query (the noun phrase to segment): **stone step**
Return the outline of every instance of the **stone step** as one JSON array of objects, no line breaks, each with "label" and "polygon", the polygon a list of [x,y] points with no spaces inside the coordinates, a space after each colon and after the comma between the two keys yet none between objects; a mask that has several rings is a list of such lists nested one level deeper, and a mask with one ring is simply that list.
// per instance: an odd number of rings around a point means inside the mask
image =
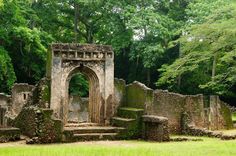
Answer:
[{"label": "stone step", "polygon": [[20,138],[20,136],[21,132],[19,128],[9,127],[5,127],[7,128],[0,128],[0,143],[3,142],[13,141],[21,139]]},{"label": "stone step", "polygon": [[99,126],[99,124],[97,123],[68,123],[64,126],[67,127],[82,127],[95,126]]},{"label": "stone step", "polygon": [[121,107],[120,109],[119,107],[117,114],[119,117],[128,118],[132,118],[136,119],[141,117],[143,114],[144,110],[142,109],[127,107]]},{"label": "stone step", "polygon": [[118,133],[126,128],[118,127],[111,127],[95,126],[90,126],[88,127],[66,127],[65,126],[64,131],[73,131],[74,134],[79,134],[94,133]]},{"label": "stone step", "polygon": [[99,140],[112,140],[117,139],[118,133],[88,133],[86,134],[74,134],[74,140],[79,141],[84,141]]},{"label": "stone step", "polygon": [[114,126],[121,127],[127,127],[131,124],[136,123],[136,120],[131,118],[127,118],[117,117],[113,117],[112,119],[112,123]]}]

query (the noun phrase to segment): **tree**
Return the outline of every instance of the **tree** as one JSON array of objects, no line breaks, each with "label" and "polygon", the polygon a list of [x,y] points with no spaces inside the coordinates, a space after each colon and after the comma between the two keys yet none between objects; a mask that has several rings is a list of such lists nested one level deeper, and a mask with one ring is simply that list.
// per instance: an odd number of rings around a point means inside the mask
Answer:
[{"label": "tree", "polygon": [[1,91],[5,91],[5,92],[9,91],[14,82],[15,82],[16,78],[14,70],[12,64],[11,59],[8,54],[8,53],[4,48],[0,46],[0,89]]},{"label": "tree", "polygon": [[[225,2],[224,5],[225,7],[220,6],[216,9],[208,16],[201,19],[196,20],[198,24],[194,24],[184,32],[186,32],[179,40],[181,44],[182,57],[178,59],[172,64],[168,65],[164,65],[160,70],[162,73],[162,77],[158,81],[158,86],[163,86],[172,90],[177,91],[184,93],[193,94],[200,93],[226,95],[233,95],[231,90],[236,83],[236,77],[235,79],[236,69],[235,67],[236,63],[235,57],[236,59],[236,38],[235,40],[236,33],[236,29],[233,23],[236,23],[236,6],[234,2],[229,3]],[[177,79],[181,74],[181,88],[177,88]],[[191,11],[195,13],[195,9]]]},{"label": "tree", "polygon": [[[53,40],[47,33],[36,28],[32,26],[33,21],[37,19],[35,12],[31,8],[31,1],[19,0],[12,0],[10,1],[6,0],[2,0],[3,4],[0,10],[0,23],[5,23],[0,25],[0,34],[1,32],[0,40],[0,44],[2,52],[2,59],[4,59],[0,61],[7,63],[7,65],[10,77],[8,76],[10,82],[8,82],[8,79],[2,79],[2,83],[7,84],[8,88],[1,88],[1,92],[8,92],[11,86],[15,80],[13,72],[16,74],[17,80],[19,82],[25,82],[33,84],[37,82],[45,73],[45,68],[41,67],[45,65],[46,57],[46,48],[48,44]],[[10,68],[13,66],[14,70]]]}]

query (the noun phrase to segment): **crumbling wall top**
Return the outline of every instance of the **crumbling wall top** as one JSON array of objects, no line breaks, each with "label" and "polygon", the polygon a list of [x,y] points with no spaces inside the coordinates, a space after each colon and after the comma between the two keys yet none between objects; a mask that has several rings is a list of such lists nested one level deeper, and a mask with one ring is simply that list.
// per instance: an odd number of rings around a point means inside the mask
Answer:
[{"label": "crumbling wall top", "polygon": [[54,57],[59,57],[64,59],[65,60],[80,60],[84,61],[99,60],[113,59],[114,57],[113,51],[111,46],[105,45],[87,44],[69,43],[53,43],[51,46],[52,53]]},{"label": "crumbling wall top", "polygon": [[52,50],[55,51],[59,50],[62,51],[74,51],[78,50],[76,51],[92,52],[113,52],[112,47],[108,45],[104,45],[90,44],[86,44],[70,43],[53,43],[51,46]]}]

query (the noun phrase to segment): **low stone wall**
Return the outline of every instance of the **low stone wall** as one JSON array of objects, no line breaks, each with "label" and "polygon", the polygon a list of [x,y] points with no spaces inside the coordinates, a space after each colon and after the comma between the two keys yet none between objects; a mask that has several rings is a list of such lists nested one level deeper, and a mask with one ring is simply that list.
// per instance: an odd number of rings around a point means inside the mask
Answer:
[{"label": "low stone wall", "polygon": [[124,80],[122,79],[115,79],[114,82],[114,97],[113,112],[114,110],[113,114],[116,114],[117,112],[118,107],[124,106],[126,103],[126,84]]},{"label": "low stone wall", "polygon": [[154,91],[154,98],[152,106],[152,110],[151,108],[147,113],[147,114],[154,115],[163,116],[169,119],[169,126],[171,134],[172,133],[180,133],[181,127],[180,122],[181,124],[181,115],[184,110],[185,101],[185,97],[182,95],[174,93],[168,93],[167,91],[158,90]]},{"label": "low stone wall", "polygon": [[[224,129],[228,129],[232,128],[232,124],[231,113],[229,107],[225,103],[220,100],[218,96],[214,96],[206,97],[201,94],[197,95],[183,95],[166,91],[167,90],[153,90],[138,82],[133,82],[132,84],[126,85],[122,81],[122,86],[117,87],[115,84],[115,94],[120,95],[115,97],[116,106],[128,107],[135,108],[141,108],[145,110],[143,114],[149,115],[153,115],[162,116],[168,118],[170,132],[176,134],[180,134],[182,131],[182,118],[184,113],[187,113],[189,117],[190,123],[195,126],[209,129],[213,130]],[[120,93],[116,93],[118,89]]]},{"label": "low stone wall", "polygon": [[27,108],[23,108],[23,109],[17,117],[12,123],[13,125],[21,130],[21,133],[31,138],[28,141],[28,143],[48,143],[59,142],[61,141],[63,124],[62,124],[61,120],[57,120],[52,118],[52,116],[53,110],[47,109],[42,109],[35,107],[25,107]]},{"label": "low stone wall", "polygon": [[209,126],[208,124],[209,129],[213,130],[224,129],[229,129],[233,128],[233,124],[232,120],[231,111],[228,105],[222,101],[220,100],[218,96],[210,96],[210,101],[209,114],[208,119],[209,117]]},{"label": "low stone wall", "polygon": [[31,138],[28,141],[28,143],[46,143],[59,142],[61,141],[63,124],[61,120],[54,119],[52,113],[53,115],[53,110],[49,109],[48,110],[50,98],[50,91],[49,87],[50,81],[45,78],[39,81],[39,82],[28,96],[27,102],[26,102],[18,115],[14,118],[9,119],[11,125],[16,127],[20,129],[22,133],[23,134]]},{"label": "low stone wall", "polygon": [[72,96],[71,94],[69,102],[68,122],[71,123],[76,123],[89,122],[89,99],[84,97],[79,97],[81,96],[77,95]]},{"label": "low stone wall", "polygon": [[189,114],[189,117],[191,121],[191,123],[199,127],[205,127],[204,112],[204,104],[203,95],[183,95],[175,93],[173,93],[163,90],[155,90],[154,93],[154,98],[152,107],[151,111],[147,112],[148,114],[152,114],[167,117],[169,120],[169,124],[171,133],[181,133],[181,120],[183,113],[185,113]]},{"label": "low stone wall", "polygon": [[31,92],[34,88],[34,86],[24,83],[17,83],[19,84],[14,84],[14,86],[12,88],[11,93],[12,91],[11,97],[12,95],[12,99],[11,114],[13,116],[17,116],[21,111],[24,106],[27,102],[28,99]]},{"label": "low stone wall", "polygon": [[137,108],[141,108],[145,110],[146,110],[152,105],[153,101],[153,90],[147,87],[143,84],[139,82],[136,81],[126,86],[126,106],[129,107]]},{"label": "low stone wall", "polygon": [[9,107],[11,103],[11,97],[8,95],[7,95],[0,93],[0,127],[7,127],[7,121],[6,116],[5,118],[7,112],[9,109]]},{"label": "low stone wall", "polygon": [[2,93],[0,93],[0,106],[8,106],[10,102],[11,98],[11,96],[10,95],[6,95]]},{"label": "low stone wall", "polygon": [[5,142],[19,140],[20,138],[20,130],[17,128],[7,127],[9,128],[0,128],[0,143],[4,143]]}]

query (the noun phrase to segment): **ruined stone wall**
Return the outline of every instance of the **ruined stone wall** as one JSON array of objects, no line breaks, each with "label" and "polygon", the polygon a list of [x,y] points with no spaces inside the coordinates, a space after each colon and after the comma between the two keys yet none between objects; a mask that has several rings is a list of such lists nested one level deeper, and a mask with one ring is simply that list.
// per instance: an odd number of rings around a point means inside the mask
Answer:
[{"label": "ruined stone wall", "polygon": [[53,110],[47,109],[43,109],[36,107],[24,107],[23,109],[13,122],[13,125],[21,130],[22,134],[27,136],[31,139],[30,140],[26,140],[30,143],[48,143],[59,142],[61,141],[62,133],[62,125],[63,125],[61,120],[53,119],[52,116]]},{"label": "ruined stone wall", "polygon": [[84,97],[80,97],[79,95],[71,95],[70,98],[69,106],[68,121],[70,123],[76,123],[89,122],[89,113],[88,102],[88,98]]},{"label": "ruined stone wall", "polygon": [[90,44],[91,45],[72,44],[52,44],[50,54],[51,54],[48,69],[51,69],[47,72],[47,76],[51,79],[51,91],[50,108],[54,110],[54,116],[59,119],[63,119],[64,123],[67,123],[68,114],[69,96],[68,92],[69,82],[72,76],[80,72],[84,74],[88,78],[89,84],[89,100],[90,118],[91,122],[99,123],[103,124],[108,122],[113,115],[113,111],[114,81],[114,55],[111,46],[105,46]]},{"label": "ruined stone wall", "polygon": [[208,124],[209,129],[214,130],[220,129],[224,129],[224,128],[228,129],[232,128],[233,123],[232,122],[231,112],[229,106],[227,104],[220,100],[218,96],[210,96],[210,103],[209,110],[210,108],[209,115],[209,126]]},{"label": "ruined stone wall", "polygon": [[14,86],[12,88],[12,96],[11,94],[12,98],[11,115],[13,116],[17,116],[19,114],[23,107],[27,102],[29,96],[31,92],[34,88],[34,86],[23,83],[18,83],[20,84],[14,84]]},{"label": "ruined stone wall", "polygon": [[153,102],[153,90],[147,87],[143,84],[139,82],[136,81],[126,86],[126,106],[129,107],[137,108],[141,108],[145,110],[146,110],[147,113],[149,109]]},{"label": "ruined stone wall", "polygon": [[198,127],[203,127],[205,126],[204,121],[205,123],[204,116],[204,104],[203,95],[183,95],[166,91],[164,90],[155,90],[154,95],[154,100],[153,104],[152,109],[148,114],[152,114],[167,117],[169,120],[170,131],[173,133],[181,133],[181,125],[183,113],[187,113],[190,119],[191,123],[192,124]]},{"label": "ruined stone wall", "polygon": [[204,96],[201,94],[197,94],[199,95],[185,95],[185,102],[184,111],[189,115],[190,119],[195,126],[200,127],[204,127],[205,125],[204,107]]},{"label": "ruined stone wall", "polygon": [[116,79],[115,77],[114,84],[114,99],[113,112],[114,110],[113,114],[116,114],[117,112],[118,107],[124,106],[126,103],[126,84],[124,80],[122,79]]},{"label": "ruined stone wall", "polygon": [[62,131],[62,121],[53,118],[53,111],[52,109],[48,109],[48,105],[50,98],[50,89],[49,91],[50,82],[47,78],[42,78],[38,83],[32,90],[29,95],[28,98],[22,108],[18,115],[15,117],[10,119],[10,125],[19,128],[23,134],[29,137],[30,137],[29,143],[46,143],[57,142],[61,141]]},{"label": "ruined stone wall", "polygon": [[[211,96],[208,101],[204,100],[207,98],[200,94],[198,95],[183,95],[166,91],[167,90],[153,90],[138,82],[131,83],[133,84],[126,85],[125,89],[120,89],[120,85],[115,85],[115,95],[120,95],[115,97],[115,101],[117,106],[137,108],[141,108],[145,109],[144,114],[151,115],[163,116],[168,118],[170,131],[172,133],[181,133],[182,124],[182,120],[183,114],[187,113],[191,124],[197,127],[206,128],[214,130],[219,129],[227,129],[232,127],[232,123],[231,114],[230,110],[226,104],[221,101],[218,96]],[[124,98],[126,100],[120,100]],[[124,87],[124,83],[122,86]]]},{"label": "ruined stone wall", "polygon": [[0,94],[0,127],[6,127],[7,125],[7,121],[5,117],[6,114],[9,109],[9,107],[11,103],[11,97],[9,96],[10,95]]},{"label": "ruined stone wall", "polygon": [[167,91],[159,90],[155,90],[154,93],[154,98],[152,108],[151,110],[147,112],[147,114],[151,115],[156,115],[166,117],[168,118],[169,124],[170,132],[175,133],[176,133],[180,132],[181,128],[181,124],[180,126],[181,121],[181,117],[182,113],[184,110],[185,101],[185,97],[183,95],[174,93],[170,93]]}]

